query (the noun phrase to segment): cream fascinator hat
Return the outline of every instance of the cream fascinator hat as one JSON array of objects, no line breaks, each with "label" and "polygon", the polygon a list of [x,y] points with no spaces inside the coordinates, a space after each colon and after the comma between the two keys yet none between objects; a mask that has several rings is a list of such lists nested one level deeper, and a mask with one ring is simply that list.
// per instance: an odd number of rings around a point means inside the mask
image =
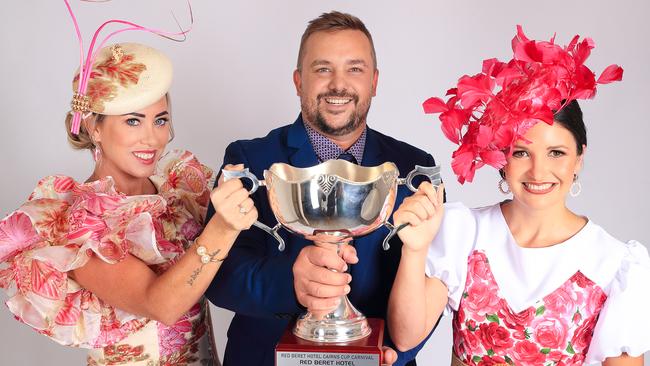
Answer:
[{"label": "cream fascinator hat", "polygon": [[[167,93],[170,87],[173,73],[170,60],[159,51],[145,45],[134,43],[121,43],[103,47],[109,38],[122,32],[134,30],[147,31],[175,41],[184,41],[185,38],[177,39],[171,38],[175,36],[184,36],[189,32],[190,28],[176,32],[169,32],[147,28],[131,22],[120,20],[107,20],[95,31],[88,50],[84,56],[83,39],[75,16],[68,0],[64,0],[74,25],[80,45],[80,65],[73,79],[73,96],[71,104],[72,121],[71,130],[72,134],[78,134],[82,117],[84,118],[93,113],[108,115],[121,115],[143,108],[154,103]],[[116,24],[122,28],[114,30],[100,41],[96,48],[101,31],[107,26]],[[193,24],[191,7],[188,1],[190,16]]]},{"label": "cream fascinator hat", "polygon": [[134,43],[123,43],[105,47],[99,50],[89,74],[85,93],[82,95],[77,93],[79,86],[80,72],[76,72],[72,85],[75,96],[72,103],[72,110],[84,113],[90,112],[108,115],[120,115],[138,110],[154,103],[167,93],[171,84],[173,71],[171,61],[159,51],[145,45]]}]

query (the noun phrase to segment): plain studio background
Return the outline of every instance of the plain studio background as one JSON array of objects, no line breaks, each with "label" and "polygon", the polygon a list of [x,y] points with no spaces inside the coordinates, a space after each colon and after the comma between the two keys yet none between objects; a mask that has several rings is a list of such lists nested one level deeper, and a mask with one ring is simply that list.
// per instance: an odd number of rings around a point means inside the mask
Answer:
[{"label": "plain studio background", "polygon": [[[437,117],[424,115],[420,104],[429,96],[442,96],[461,75],[479,73],[483,58],[511,59],[510,42],[519,23],[531,39],[548,39],[557,31],[557,43],[565,45],[574,34],[593,37],[597,45],[587,64],[597,73],[613,62],[625,67],[624,82],[600,87],[596,100],[581,103],[588,128],[589,145],[584,169],[580,177],[583,189],[581,196],[568,199],[572,209],[599,224],[620,240],[636,239],[650,245],[648,228],[650,200],[647,149],[650,132],[647,116],[650,79],[648,46],[650,3],[644,0],[624,1],[404,1],[193,1],[195,24],[185,43],[174,43],[152,35],[136,32],[119,35],[114,41],[139,41],[163,50],[174,61],[175,73],[172,94],[176,138],[170,147],[191,149],[203,163],[218,169],[227,143],[237,139],[262,136],[275,127],[293,122],[300,108],[291,77],[295,66],[300,36],[309,20],[328,10],[341,10],[360,16],[374,36],[380,72],[378,92],[369,115],[369,126],[431,152],[443,168],[449,201],[461,200],[470,206],[488,205],[505,198],[497,190],[498,174],[492,168],[480,169],[473,184],[459,185],[451,172],[450,159],[454,146],[443,137]],[[52,174],[65,174],[84,181],[92,171],[91,153],[74,151],[67,145],[63,122],[72,96],[71,79],[78,62],[78,48],[74,30],[62,1],[23,0],[4,7],[0,31],[0,65],[1,89],[0,158],[3,171],[0,195],[0,214],[3,218],[25,200],[40,178]],[[62,347],[22,324],[17,323],[6,308],[0,309],[0,365],[78,365],[85,362],[85,351]],[[170,14],[172,7],[183,25],[189,21],[183,0],[116,1],[94,4],[72,1],[88,45],[91,32],[105,19],[120,18],[159,28],[176,29]],[[418,356],[421,365],[448,365],[451,346],[450,321],[447,317]],[[212,307],[219,354],[223,353],[231,312]]]}]

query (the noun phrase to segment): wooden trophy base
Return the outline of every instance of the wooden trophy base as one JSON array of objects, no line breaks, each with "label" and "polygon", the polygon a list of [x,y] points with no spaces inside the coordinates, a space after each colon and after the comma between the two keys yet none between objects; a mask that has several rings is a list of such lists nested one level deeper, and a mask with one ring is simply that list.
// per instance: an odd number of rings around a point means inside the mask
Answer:
[{"label": "wooden trophy base", "polygon": [[337,343],[331,343],[313,342],[301,339],[293,334],[294,322],[288,326],[275,349],[275,366],[380,366],[382,361],[382,350],[384,330],[384,320],[375,318],[368,318],[368,324],[371,329],[371,334],[364,338],[353,342]]}]

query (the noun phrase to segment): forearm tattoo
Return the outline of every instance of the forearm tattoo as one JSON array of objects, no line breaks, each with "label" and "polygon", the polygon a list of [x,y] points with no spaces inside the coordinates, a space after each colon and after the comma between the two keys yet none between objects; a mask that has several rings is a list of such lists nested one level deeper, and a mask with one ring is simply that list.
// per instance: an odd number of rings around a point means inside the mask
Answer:
[{"label": "forearm tattoo", "polygon": [[[205,265],[211,262],[220,262],[223,260],[215,260],[214,258],[222,249],[218,249],[211,253],[206,253],[208,252],[202,253],[200,252],[196,253],[200,255],[201,265],[199,268],[195,269],[186,283],[191,286],[192,286],[200,274]],[[204,247],[199,247],[202,248]]]}]

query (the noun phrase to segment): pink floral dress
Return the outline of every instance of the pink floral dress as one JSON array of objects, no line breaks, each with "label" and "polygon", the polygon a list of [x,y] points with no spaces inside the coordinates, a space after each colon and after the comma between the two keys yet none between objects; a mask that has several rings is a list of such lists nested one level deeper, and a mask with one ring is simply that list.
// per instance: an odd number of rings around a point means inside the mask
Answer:
[{"label": "pink floral dress", "polygon": [[499,295],[499,288],[491,272],[488,259],[482,251],[474,251],[470,256],[466,287],[452,323],[454,336],[454,355],[468,365],[485,365],[504,364],[528,366],[549,364],[554,365],[582,365],[590,344],[598,317],[606,298],[602,289],[578,271],[560,287],[523,311],[516,312],[511,309],[506,300]]},{"label": "pink floral dress", "polygon": [[112,177],[82,184],[67,176],[50,176],[42,179],[25,204],[0,222],[0,286],[10,295],[6,304],[16,319],[63,345],[89,348],[88,365],[209,365],[218,364],[207,303],[203,298],[172,326],[124,312],[105,303],[91,292],[81,287],[67,273],[84,265],[93,254],[108,263],[117,263],[130,254],[145,262],[157,273],[162,273],[177,259],[200,233],[209,201],[210,188],[214,180],[213,172],[201,164],[190,152],[175,150],[162,157],[151,180],[158,189],[158,195],[126,196],[116,191]]},{"label": "pink floral dress", "polygon": [[439,278],[449,289],[446,313],[453,313],[453,356],[466,365],[477,366],[509,365],[526,366],[564,366],[600,363],[608,357],[616,357],[625,352],[636,357],[650,350],[650,339],[647,332],[650,327],[650,292],[646,289],[650,279],[650,258],[645,248],[637,242],[623,243],[615,239],[591,221],[573,237],[564,242],[545,248],[522,248],[516,244],[501,213],[500,205],[471,210],[459,204],[446,204],[445,216],[439,233],[429,248],[426,271],[428,276]]}]

